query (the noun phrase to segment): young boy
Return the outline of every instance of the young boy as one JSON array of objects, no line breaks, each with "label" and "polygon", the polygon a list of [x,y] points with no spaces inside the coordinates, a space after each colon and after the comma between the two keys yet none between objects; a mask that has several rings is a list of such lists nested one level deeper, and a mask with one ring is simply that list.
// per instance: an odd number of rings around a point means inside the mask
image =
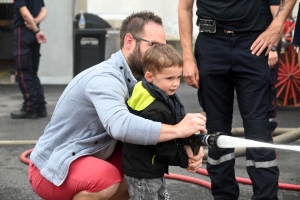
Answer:
[{"label": "young boy", "polygon": [[[180,78],[182,74],[183,61],[180,54],[171,45],[165,44],[155,44],[146,51],[143,61],[143,66],[144,76],[141,81],[136,84],[132,94],[127,102],[129,110],[133,113],[142,117],[167,124],[176,124],[184,117],[185,113],[183,106],[175,93],[180,84]],[[188,158],[182,145],[176,144],[175,141],[161,142],[156,145],[138,145],[126,143],[123,144],[123,159],[122,161],[124,176],[127,183],[129,193],[131,200],[142,199],[148,200],[157,199],[169,199],[169,195],[165,184],[164,173],[168,173],[168,165],[184,167],[185,169],[188,165]]]}]

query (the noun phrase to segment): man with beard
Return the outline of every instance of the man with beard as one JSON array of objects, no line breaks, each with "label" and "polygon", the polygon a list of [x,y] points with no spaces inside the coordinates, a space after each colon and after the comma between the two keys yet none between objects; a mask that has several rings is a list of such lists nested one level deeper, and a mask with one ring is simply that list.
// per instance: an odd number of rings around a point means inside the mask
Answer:
[{"label": "man with beard", "polygon": [[[131,14],[123,22],[120,30],[121,50],[112,55],[111,58],[78,74],[68,85],[58,101],[50,122],[45,129],[44,133],[39,139],[30,156],[31,160],[29,167],[29,181],[34,191],[43,199],[115,199],[120,200],[129,198],[121,167],[122,142],[144,145],[150,145],[178,138],[188,137],[198,131],[206,132],[205,125],[205,118],[200,114],[187,114],[177,125],[168,125],[145,119],[130,113],[125,103],[128,99],[137,80],[142,77],[142,58],[147,49],[155,43],[166,43],[166,37],[162,25],[162,19],[151,12],[145,11]],[[191,161],[188,166],[189,172],[194,172],[202,165],[203,150],[201,149],[198,155],[193,157],[191,149],[186,146],[185,150]]]}]

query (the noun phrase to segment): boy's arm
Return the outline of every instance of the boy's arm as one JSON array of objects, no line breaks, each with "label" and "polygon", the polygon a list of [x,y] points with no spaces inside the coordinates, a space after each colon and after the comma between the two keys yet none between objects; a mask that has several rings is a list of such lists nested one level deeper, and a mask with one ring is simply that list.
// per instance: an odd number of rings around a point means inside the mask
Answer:
[{"label": "boy's arm", "polygon": [[151,144],[150,148],[152,149],[155,154],[155,158],[153,160],[154,163],[156,159],[157,160],[166,164],[170,166],[179,166],[182,168],[187,168],[188,166],[188,162],[189,158],[187,155],[183,145],[176,144],[176,142],[174,141],[170,141],[168,142],[158,143],[157,145],[153,146]]},{"label": "boy's arm", "polygon": [[[149,145],[149,148],[155,153],[155,157],[154,157],[152,162],[154,162],[157,160],[171,166],[179,166],[183,168],[187,168],[188,164],[188,159],[189,159],[183,147],[183,145],[177,145],[174,140],[158,143],[155,145]],[[166,124],[170,124],[174,123],[172,120],[172,115],[170,111],[164,110],[165,111],[156,112],[156,114],[151,113],[151,114],[147,113],[149,114],[141,113],[141,117]]]}]

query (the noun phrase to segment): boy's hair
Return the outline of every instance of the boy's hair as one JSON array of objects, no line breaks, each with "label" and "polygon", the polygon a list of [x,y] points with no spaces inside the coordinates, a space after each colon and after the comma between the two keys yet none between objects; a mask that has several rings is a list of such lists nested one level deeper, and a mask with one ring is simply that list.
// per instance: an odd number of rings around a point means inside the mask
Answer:
[{"label": "boy's hair", "polygon": [[142,12],[133,13],[124,20],[120,28],[120,47],[122,48],[124,44],[124,39],[125,35],[129,33],[133,35],[137,35],[137,36],[141,33],[143,33],[145,24],[150,23],[148,22],[153,22],[162,26],[162,19],[158,16],[153,13],[154,12],[148,11],[140,11]]},{"label": "boy's hair", "polygon": [[144,74],[147,70],[148,71],[152,73],[161,72],[162,69],[171,67],[176,66],[181,67],[183,66],[183,62],[181,54],[172,46],[168,44],[155,44],[149,48],[146,52],[143,59],[143,70]]}]

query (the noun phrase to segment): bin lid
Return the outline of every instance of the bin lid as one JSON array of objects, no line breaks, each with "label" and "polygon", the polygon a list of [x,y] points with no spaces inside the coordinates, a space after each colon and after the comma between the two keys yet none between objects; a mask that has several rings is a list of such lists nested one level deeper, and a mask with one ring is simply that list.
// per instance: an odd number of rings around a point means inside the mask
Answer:
[{"label": "bin lid", "polygon": [[[84,13],[84,17],[86,22],[86,26],[85,27],[86,29],[91,28],[111,28],[111,25],[106,21],[97,15],[90,13]],[[77,14],[75,18],[76,18],[76,22],[78,23],[78,21],[80,18],[80,14],[81,13]]]}]

